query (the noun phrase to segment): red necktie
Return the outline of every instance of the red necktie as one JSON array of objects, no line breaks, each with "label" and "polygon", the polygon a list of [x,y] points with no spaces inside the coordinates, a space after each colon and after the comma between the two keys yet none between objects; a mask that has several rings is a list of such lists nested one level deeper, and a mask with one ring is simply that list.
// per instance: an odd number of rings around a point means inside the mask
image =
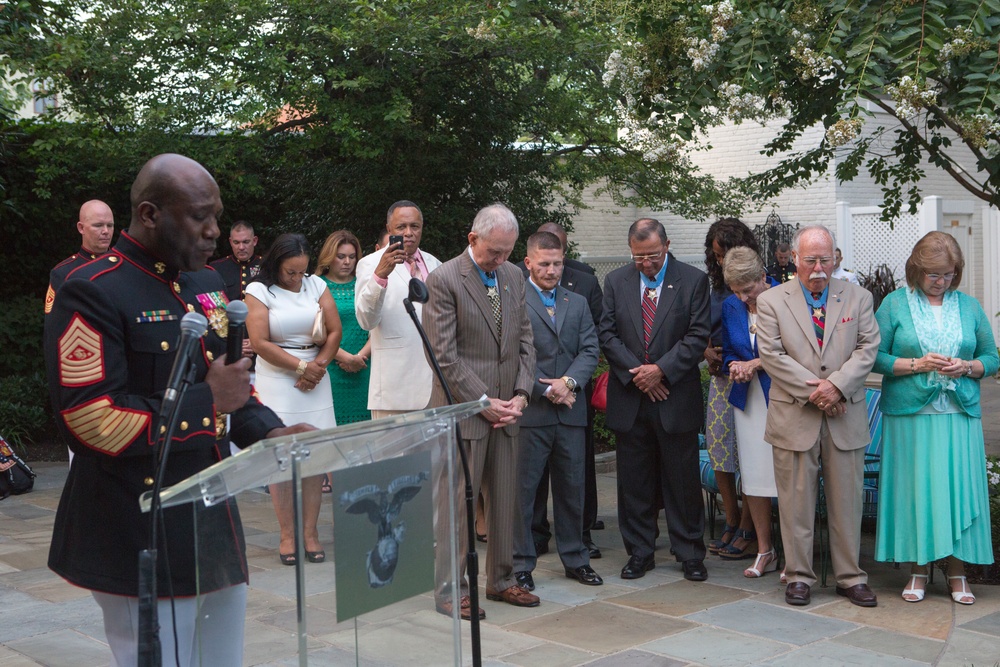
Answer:
[{"label": "red necktie", "polygon": [[656,311],[655,289],[646,288],[643,293],[642,304],[644,339],[646,350],[645,357],[645,361],[649,361],[648,347],[651,336],[651,332]]}]

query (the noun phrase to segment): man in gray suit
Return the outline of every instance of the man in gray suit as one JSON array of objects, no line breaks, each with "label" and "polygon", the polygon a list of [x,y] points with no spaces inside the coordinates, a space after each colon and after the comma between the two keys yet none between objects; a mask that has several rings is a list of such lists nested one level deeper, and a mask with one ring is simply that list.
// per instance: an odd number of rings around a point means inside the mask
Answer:
[{"label": "man in gray suit", "polygon": [[[429,299],[422,313],[428,339],[457,402],[474,401],[486,396],[492,405],[483,412],[460,423],[464,446],[469,453],[474,494],[483,491],[489,530],[485,571],[487,598],[529,608],[539,604],[539,598],[519,586],[513,574],[513,538],[517,517],[517,423],[529,401],[533,383],[535,363],[532,330],[525,311],[523,273],[507,260],[520,233],[514,214],[503,204],[494,204],[478,211],[468,236],[469,248],[427,276]],[[455,528],[460,541],[460,555],[468,550],[465,512],[459,511]],[[440,554],[436,560],[438,585],[449,581],[447,559]],[[431,406],[447,404],[443,390],[435,377]],[[447,521],[438,520],[438,545],[445,546],[452,537],[447,531]],[[451,614],[451,606],[440,587],[437,610]],[[468,595],[461,596],[461,617],[471,618]],[[462,591],[467,590],[463,561],[460,575]]]},{"label": "man in gray suit", "polygon": [[[565,256],[568,246],[568,238],[564,229],[557,223],[550,222],[541,224],[537,231],[550,232],[559,238],[564,254],[562,277],[558,283],[568,291],[581,295],[588,301],[595,328],[599,326],[602,308],[603,294],[593,268],[584,263]],[[593,433],[595,412],[590,403],[593,390],[593,380],[587,380],[584,391],[587,399],[587,415],[583,522],[584,528],[584,542],[588,547],[590,559],[601,558],[601,552],[592,539],[591,529],[604,529],[604,524],[597,519],[597,496]],[[548,544],[552,535],[547,517],[549,474],[547,468],[542,474],[534,500],[532,534],[537,556],[548,552]],[[522,269],[527,277],[528,271],[525,265]]]},{"label": "man in gray suit", "polygon": [[560,240],[554,233],[541,231],[528,238],[525,262],[530,277],[524,293],[528,315],[533,330],[536,364],[532,401],[520,420],[522,428],[519,438],[520,503],[523,524],[516,528],[514,562],[515,577],[522,587],[532,591],[535,587],[532,575],[537,559],[532,536],[533,507],[537,488],[547,465],[550,472],[553,495],[556,544],[567,576],[587,585],[599,585],[604,582],[590,566],[589,551],[583,540],[583,516],[585,469],[585,433],[587,422],[586,398],[581,390],[598,364],[599,349],[596,331],[586,300],[559,285],[563,270],[563,248]]},{"label": "man in gray suit", "polygon": [[629,559],[621,573],[623,579],[637,579],[653,568],[657,514],[656,495],[662,493],[672,554],[681,562],[685,579],[705,581],[704,508],[699,476],[698,435],[704,419],[699,367],[711,330],[708,275],[668,255],[669,243],[663,225],[652,218],[639,219],[629,228],[628,241],[633,263],[610,273],[605,280],[603,313],[599,333],[600,344],[610,365],[607,399],[607,425],[615,432],[617,445],[619,525]]},{"label": "man in gray suit", "polygon": [[772,379],[764,440],[772,445],[782,533],[785,548],[787,584],[785,598],[788,604],[799,606],[810,603],[810,590],[816,579],[813,567],[813,532],[820,459],[827,501],[832,562],[837,582],[836,592],[860,607],[875,607],[878,601],[859,562],[865,447],[870,441],[864,383],[874,364],[881,338],[873,312],[873,298],[867,290],[829,276],[835,264],[833,234],[822,225],[799,228],[791,242],[798,277],[761,294],[757,301],[758,315],[757,343],[763,368]]}]

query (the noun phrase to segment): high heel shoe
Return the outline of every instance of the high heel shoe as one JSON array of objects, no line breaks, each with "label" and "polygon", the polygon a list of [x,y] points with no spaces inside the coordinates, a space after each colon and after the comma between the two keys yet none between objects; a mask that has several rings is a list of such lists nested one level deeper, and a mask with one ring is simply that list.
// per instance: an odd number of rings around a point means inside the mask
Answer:
[{"label": "high heel shoe", "polygon": [[949,584],[949,589],[951,585],[950,582],[953,580],[960,580],[962,585],[960,591],[951,590],[951,596],[954,602],[964,605],[972,605],[975,601],[975,597],[968,585],[966,576],[962,575],[960,576],[948,576]]},{"label": "high heel shoe", "polygon": [[[717,554],[731,543],[735,538],[735,534],[737,530],[737,526],[730,525],[725,523],[720,539],[710,541],[707,548],[710,553]],[[729,540],[725,539],[728,534]]]},{"label": "high heel shoe", "polygon": [[[717,552],[720,558],[728,560],[739,560],[755,558],[758,550],[758,546],[757,537],[755,531],[737,530],[733,541]],[[734,547],[735,540],[740,538],[744,539],[745,543],[742,549]]]},{"label": "high heel shoe", "polygon": [[[902,598],[908,602],[915,603],[923,600],[925,596],[926,583],[930,576],[926,574],[911,573],[909,582],[902,592]],[[922,588],[915,588],[919,580],[923,580],[924,583]]]},{"label": "high heel shoe", "polygon": [[756,559],[753,566],[744,570],[744,576],[747,578],[758,578],[769,572],[777,570],[778,560],[774,548],[769,551],[757,554]]}]

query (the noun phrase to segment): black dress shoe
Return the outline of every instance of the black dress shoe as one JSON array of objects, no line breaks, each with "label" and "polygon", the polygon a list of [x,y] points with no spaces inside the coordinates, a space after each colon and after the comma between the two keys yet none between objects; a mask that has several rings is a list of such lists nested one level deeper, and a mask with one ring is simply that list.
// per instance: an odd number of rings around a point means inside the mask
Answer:
[{"label": "black dress shoe", "polygon": [[637,579],[643,577],[647,571],[652,570],[655,566],[654,557],[651,555],[644,557],[639,557],[634,555],[629,558],[627,563],[621,571],[621,579]]},{"label": "black dress shoe", "polygon": [[565,573],[566,577],[574,579],[585,585],[595,586],[603,584],[603,580],[588,564],[574,569],[565,568]]},{"label": "black dress shoe", "polygon": [[605,528],[605,524],[603,520],[597,520],[594,521],[593,525],[590,527],[594,530],[604,530]]},{"label": "black dress shoe", "polygon": [[589,552],[589,557],[592,559],[599,559],[602,557],[602,553],[593,541],[584,541],[584,543]]},{"label": "black dress shoe", "polygon": [[875,594],[865,582],[848,588],[836,587],[836,593],[841,596],[847,597],[852,604],[863,607],[877,607],[877,598]]},{"label": "black dress shoe", "polygon": [[532,573],[528,571],[514,572],[515,581],[523,588],[529,591],[535,590],[535,582],[534,584]]},{"label": "black dress shoe", "polygon": [[690,559],[682,562],[682,567],[685,579],[692,581],[705,581],[708,577],[707,570],[703,560],[699,559]]},{"label": "black dress shoe", "polygon": [[811,599],[810,586],[802,582],[794,582],[787,585],[785,595],[785,600],[789,605],[798,606],[808,605]]},{"label": "black dress shoe", "polygon": [[536,556],[540,556],[549,553],[549,547],[548,542],[535,542],[534,544]]}]

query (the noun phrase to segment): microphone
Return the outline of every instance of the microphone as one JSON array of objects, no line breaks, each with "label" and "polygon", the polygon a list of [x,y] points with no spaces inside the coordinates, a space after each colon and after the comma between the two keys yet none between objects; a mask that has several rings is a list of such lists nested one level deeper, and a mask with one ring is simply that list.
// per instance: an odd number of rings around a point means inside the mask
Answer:
[{"label": "microphone", "polygon": [[229,303],[226,309],[228,318],[226,359],[225,364],[230,365],[242,358],[242,349],[245,333],[245,323],[248,313],[248,308],[243,301],[236,300]]},{"label": "microphone", "polygon": [[429,298],[429,293],[425,283],[418,278],[412,278],[409,282],[409,299],[410,301],[423,304],[427,302]]},{"label": "microphone", "polygon": [[177,345],[177,353],[161,406],[161,415],[169,415],[178,399],[178,392],[187,375],[190,365],[192,353],[201,338],[207,330],[208,322],[203,315],[193,312],[189,312],[183,316],[180,322],[181,333]]}]

